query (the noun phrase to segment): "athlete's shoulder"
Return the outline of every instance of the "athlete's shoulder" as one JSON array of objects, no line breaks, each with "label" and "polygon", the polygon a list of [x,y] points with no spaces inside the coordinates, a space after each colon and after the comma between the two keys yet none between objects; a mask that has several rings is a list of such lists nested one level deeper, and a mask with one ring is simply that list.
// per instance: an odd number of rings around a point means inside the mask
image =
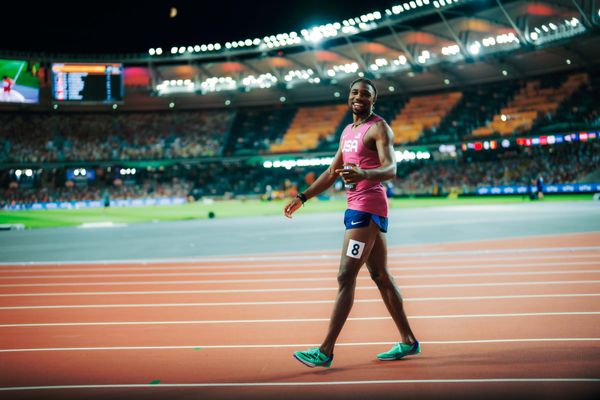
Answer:
[{"label": "athlete's shoulder", "polygon": [[373,126],[375,126],[377,131],[378,130],[385,131],[390,130],[390,127],[386,120],[382,117],[374,114],[374,117]]},{"label": "athlete's shoulder", "polygon": [[381,127],[385,127],[389,126],[387,122],[383,117],[376,114],[373,114],[373,125],[375,125]]},{"label": "athlete's shoulder", "polygon": [[374,115],[378,118],[373,124],[374,129],[372,131],[371,136],[378,138],[385,138],[385,140],[392,140],[394,136],[392,129],[384,118],[378,115]]},{"label": "athlete's shoulder", "polygon": [[385,123],[385,119],[381,116],[377,114],[373,113],[373,120],[374,118],[375,122],[379,122],[384,121]]}]

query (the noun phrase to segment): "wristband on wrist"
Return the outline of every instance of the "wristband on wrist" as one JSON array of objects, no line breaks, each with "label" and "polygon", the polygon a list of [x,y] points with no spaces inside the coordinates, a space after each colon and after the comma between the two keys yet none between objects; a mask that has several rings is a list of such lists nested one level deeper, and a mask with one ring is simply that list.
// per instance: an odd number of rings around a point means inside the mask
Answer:
[{"label": "wristband on wrist", "polygon": [[296,197],[301,200],[303,204],[308,200],[305,194],[301,192],[299,193],[298,193]]}]

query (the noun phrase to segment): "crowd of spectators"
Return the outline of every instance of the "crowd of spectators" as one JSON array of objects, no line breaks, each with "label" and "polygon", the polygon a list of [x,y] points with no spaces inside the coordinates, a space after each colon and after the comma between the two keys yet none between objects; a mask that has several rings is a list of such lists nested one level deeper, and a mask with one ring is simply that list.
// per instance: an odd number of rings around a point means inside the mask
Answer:
[{"label": "crowd of spectators", "polygon": [[170,182],[161,182],[154,180],[147,180],[116,185],[84,185],[68,184],[64,186],[47,186],[11,185],[7,188],[0,189],[0,209],[16,205],[29,206],[35,203],[44,202],[102,201],[106,199],[119,200],[158,198],[170,197],[187,198],[191,191],[192,183],[184,180],[175,179]]},{"label": "crowd of spectators", "polygon": [[447,193],[454,188],[463,193],[473,193],[477,187],[492,186],[528,185],[532,179],[542,176],[546,184],[555,184],[576,183],[589,174],[600,168],[600,143],[596,141],[589,143],[582,142],[555,146],[548,146],[523,148],[516,152],[508,152],[494,160],[473,160],[466,157],[454,162],[423,163],[397,178],[395,184],[397,194],[438,194]]},{"label": "crowd of spectators", "polygon": [[176,111],[171,112],[148,112],[95,114],[85,113],[54,114],[42,113],[20,113],[0,114],[0,162],[41,162],[127,160],[170,159],[220,156],[233,119],[233,113],[226,111]]},{"label": "crowd of spectators", "polygon": [[[39,171],[28,181],[24,178],[18,181],[7,171],[0,175],[0,206],[10,204],[28,204],[41,201],[101,200],[107,194],[112,199],[126,199],[166,197],[184,197],[197,199],[212,197],[264,196],[266,192],[287,193],[292,187],[303,191],[325,167],[285,168],[267,168],[238,159],[238,161],[216,161],[166,167],[159,169],[142,169],[134,176],[124,178],[106,169],[100,168],[96,169],[96,179],[90,182],[70,181],[66,179],[64,169]],[[474,159],[467,154],[458,160],[450,162],[423,161],[399,164],[397,178],[391,182],[393,193],[399,195],[426,195],[447,194],[456,189],[459,193],[474,193],[478,186],[526,185],[541,175],[546,184],[575,183],[600,168],[600,141],[593,141],[539,147],[519,148],[497,155],[492,159],[481,157]],[[339,181],[329,195],[344,191]]]}]

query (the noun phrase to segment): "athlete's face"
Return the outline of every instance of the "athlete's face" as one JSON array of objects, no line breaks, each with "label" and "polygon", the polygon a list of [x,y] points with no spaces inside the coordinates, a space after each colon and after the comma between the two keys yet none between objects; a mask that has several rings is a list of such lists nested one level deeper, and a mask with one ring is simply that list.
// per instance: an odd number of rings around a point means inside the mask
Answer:
[{"label": "athlete's face", "polygon": [[364,82],[359,81],[352,86],[350,90],[348,102],[353,114],[360,116],[368,116],[371,112],[376,100],[376,95],[372,86]]}]

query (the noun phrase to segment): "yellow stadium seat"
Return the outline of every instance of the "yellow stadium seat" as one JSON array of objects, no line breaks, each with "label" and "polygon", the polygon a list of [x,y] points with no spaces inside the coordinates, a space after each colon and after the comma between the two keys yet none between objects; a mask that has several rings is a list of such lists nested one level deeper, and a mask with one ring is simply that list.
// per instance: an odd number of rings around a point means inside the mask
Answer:
[{"label": "yellow stadium seat", "polygon": [[[540,81],[530,81],[517,93],[513,99],[507,106],[502,108],[499,114],[494,116],[491,122],[487,125],[476,129],[472,131],[472,136],[485,136],[497,132],[504,135],[507,134],[520,133],[530,129],[537,118],[548,113],[553,114],[558,108],[561,102],[563,101],[589,79],[587,73],[571,75],[559,88],[546,88],[540,89]],[[502,115],[506,117],[505,121],[502,120]]]},{"label": "yellow stadium seat", "polygon": [[416,141],[419,137],[424,129],[429,129],[438,126],[444,118],[462,98],[462,92],[451,92],[451,93],[431,95],[427,96],[417,96],[410,98],[404,107],[390,123],[390,126],[395,134],[395,144],[399,144],[403,143]]},{"label": "yellow stadium seat", "polygon": [[299,109],[290,126],[286,132],[281,143],[272,145],[270,150],[274,153],[287,152],[298,152],[313,149],[317,147],[320,140],[334,133],[336,129],[347,110],[346,104],[313,107],[304,107]]}]

